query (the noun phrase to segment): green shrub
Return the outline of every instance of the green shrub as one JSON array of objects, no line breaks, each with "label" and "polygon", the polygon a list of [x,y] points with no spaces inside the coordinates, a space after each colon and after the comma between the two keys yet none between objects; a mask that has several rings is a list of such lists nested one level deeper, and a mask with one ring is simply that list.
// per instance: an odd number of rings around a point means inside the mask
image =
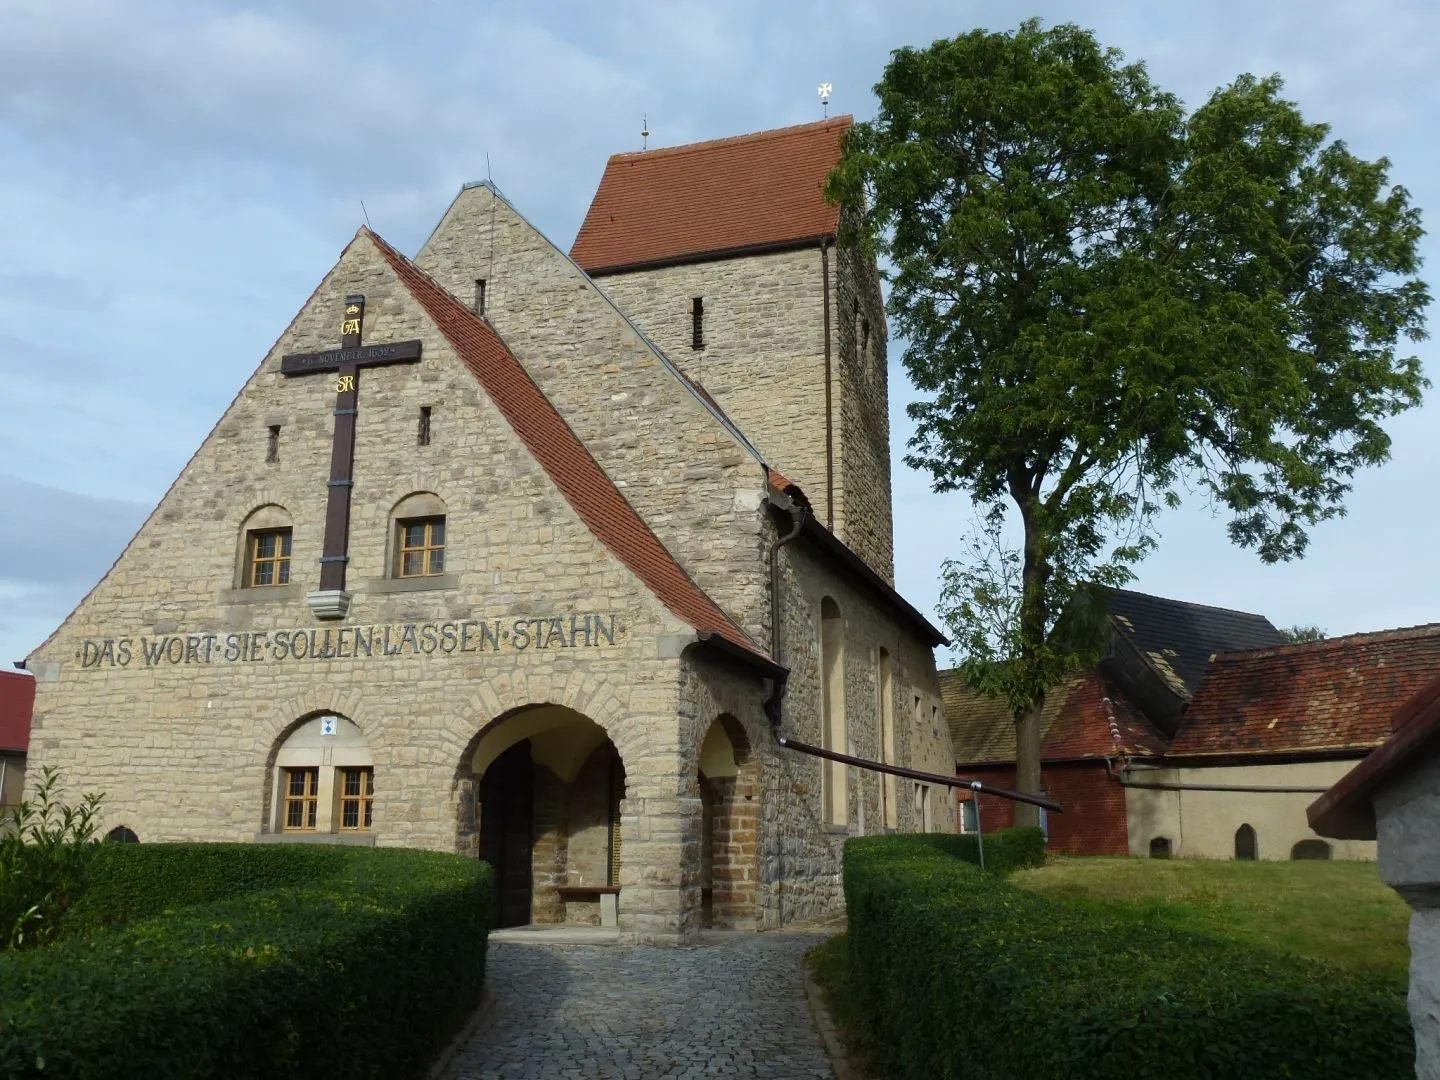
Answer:
[{"label": "green shrub", "polygon": [[94,852],[90,881],[65,920],[64,936],[89,933],[97,929],[120,926],[186,906],[233,897],[265,889],[308,885],[342,872],[350,865],[353,849],[325,845],[241,844],[161,844],[100,845]]},{"label": "green shrub", "polygon": [[[96,914],[106,896],[139,921],[70,935],[50,947],[0,956],[0,1060],[13,1078],[267,1078],[333,1076],[384,1078],[423,1075],[432,1058],[476,1006],[483,984],[491,886],[489,867],[471,859],[417,851],[254,845],[129,845],[106,849],[96,863],[87,927],[106,922]],[[168,905],[158,888],[144,884],[148,869],[173,882],[186,906]],[[195,880],[186,884],[185,864],[195,867]]]},{"label": "green shrub", "polygon": [[1091,1080],[1157,1078],[1335,1077],[1400,1078],[1413,1075],[1413,1043],[1402,984],[1391,978],[1348,973],[1296,958],[1250,952],[1232,943],[1131,922],[1088,908],[1026,893],[948,853],[959,847],[926,839],[922,845],[909,838],[868,838],[847,843],[844,868],[853,986],[866,1037],[893,1080],[933,1080],[963,1077]]},{"label": "green shrub", "polygon": [[33,796],[14,807],[0,831],[0,949],[14,949],[41,944],[60,936],[70,908],[86,887],[96,846],[91,844],[102,796],[88,793],[78,805],[62,804],[56,793],[60,778],[58,770],[46,767],[41,773]]}]

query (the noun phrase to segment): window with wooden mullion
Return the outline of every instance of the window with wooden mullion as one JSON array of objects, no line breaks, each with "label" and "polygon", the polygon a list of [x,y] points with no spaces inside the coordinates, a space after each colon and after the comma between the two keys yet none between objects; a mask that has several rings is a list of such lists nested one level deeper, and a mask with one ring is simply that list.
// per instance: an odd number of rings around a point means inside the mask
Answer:
[{"label": "window with wooden mullion", "polygon": [[261,587],[285,585],[290,582],[290,565],[292,541],[292,532],[290,528],[252,531],[249,535],[247,567],[245,583],[246,587]]},{"label": "window with wooden mullion", "polygon": [[401,578],[441,575],[444,571],[445,517],[406,520],[398,522],[398,535],[396,576]]},{"label": "window with wooden mullion", "polygon": [[286,784],[284,815],[284,831],[314,831],[317,825],[319,768],[295,768],[285,770]]},{"label": "window with wooden mullion", "polygon": [[373,767],[352,767],[342,769],[341,821],[339,826],[343,830],[369,830],[372,824],[373,792]]}]

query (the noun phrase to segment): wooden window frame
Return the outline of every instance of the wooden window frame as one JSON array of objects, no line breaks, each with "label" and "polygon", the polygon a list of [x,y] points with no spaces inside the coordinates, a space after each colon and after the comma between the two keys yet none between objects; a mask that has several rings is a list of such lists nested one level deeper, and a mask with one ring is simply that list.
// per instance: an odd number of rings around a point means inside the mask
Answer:
[{"label": "wooden window frame", "polygon": [[[442,576],[445,572],[446,526],[446,516],[440,515],[396,520],[394,577],[407,579]],[[407,545],[408,529],[421,525],[424,530],[421,544],[416,546]],[[419,553],[421,560],[421,569],[417,572],[406,572],[406,556]],[[441,527],[441,538],[438,544],[433,542],[434,529],[437,524]],[[435,553],[439,553],[439,567],[435,569],[433,565]]]},{"label": "wooden window frame", "polygon": [[[290,567],[293,547],[293,531],[290,526],[249,530],[246,537],[244,574],[241,587],[250,588],[266,588],[289,585],[291,581]],[[275,554],[261,557],[260,546],[264,538],[273,536],[278,539]],[[269,566],[271,580],[263,582],[257,580],[261,567]]]},{"label": "wooden window frame", "polygon": [[[340,809],[337,821],[338,830],[344,832],[367,832],[373,829],[374,766],[343,766],[338,768],[339,782],[338,786]],[[351,795],[348,782],[353,774],[361,778],[360,791]],[[346,824],[347,804],[354,804],[356,824],[352,825]]]},{"label": "wooden window frame", "polygon": [[[317,832],[320,770],[318,766],[296,766],[282,768],[283,791],[281,809],[281,832]],[[291,806],[299,806],[302,823],[306,821],[308,808],[308,824],[291,825]],[[302,782],[300,794],[293,793],[292,777],[304,777],[309,783]]]}]

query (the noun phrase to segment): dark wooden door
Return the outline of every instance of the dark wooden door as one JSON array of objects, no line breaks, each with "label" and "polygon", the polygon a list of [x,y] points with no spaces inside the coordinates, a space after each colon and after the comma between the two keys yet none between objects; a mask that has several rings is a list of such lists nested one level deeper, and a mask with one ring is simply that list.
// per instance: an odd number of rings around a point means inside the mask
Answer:
[{"label": "dark wooden door", "polygon": [[529,740],[524,740],[495,759],[482,777],[480,787],[481,819],[481,858],[490,863],[495,873],[495,927],[529,925],[531,918],[533,840],[533,765]]}]

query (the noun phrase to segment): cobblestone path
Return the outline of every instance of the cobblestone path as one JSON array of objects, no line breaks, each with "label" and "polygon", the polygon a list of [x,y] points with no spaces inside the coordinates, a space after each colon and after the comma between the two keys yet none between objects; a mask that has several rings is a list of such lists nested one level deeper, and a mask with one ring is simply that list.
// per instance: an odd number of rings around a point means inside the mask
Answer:
[{"label": "cobblestone path", "polygon": [[806,1006],[801,969],[803,953],[824,938],[812,934],[774,932],[725,935],[691,948],[671,948],[491,943],[487,978],[495,997],[488,1016],[457,1054],[450,1076],[458,1080],[513,1078],[534,1080],[762,1077],[807,1080],[832,1077],[830,1064]]}]

